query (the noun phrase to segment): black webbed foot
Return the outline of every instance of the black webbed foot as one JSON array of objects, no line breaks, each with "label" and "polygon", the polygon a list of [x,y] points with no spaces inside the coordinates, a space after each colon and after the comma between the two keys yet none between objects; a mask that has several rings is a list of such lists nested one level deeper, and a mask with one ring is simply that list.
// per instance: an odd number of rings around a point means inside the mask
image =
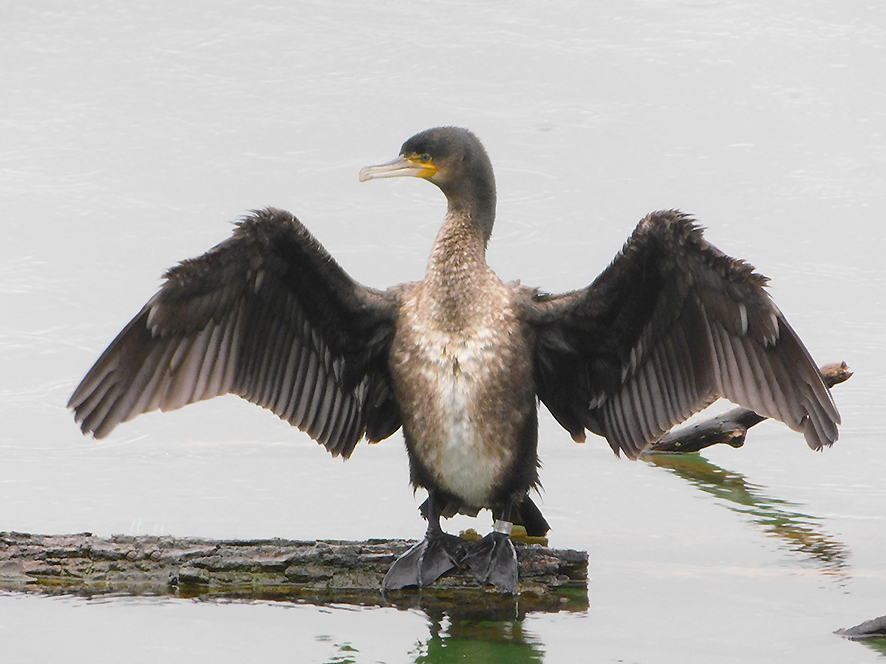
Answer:
[{"label": "black webbed foot", "polygon": [[424,540],[411,548],[394,563],[387,573],[382,584],[382,591],[385,592],[409,586],[427,587],[449,570],[459,565],[465,554],[465,542],[461,538],[438,531],[429,529]]},{"label": "black webbed foot", "polygon": [[472,546],[470,550],[464,557],[463,561],[471,570],[475,578],[482,584],[491,584],[504,592],[511,594],[517,594],[519,589],[518,580],[518,566],[515,548],[509,537],[510,523],[500,521],[496,521],[495,530]]}]

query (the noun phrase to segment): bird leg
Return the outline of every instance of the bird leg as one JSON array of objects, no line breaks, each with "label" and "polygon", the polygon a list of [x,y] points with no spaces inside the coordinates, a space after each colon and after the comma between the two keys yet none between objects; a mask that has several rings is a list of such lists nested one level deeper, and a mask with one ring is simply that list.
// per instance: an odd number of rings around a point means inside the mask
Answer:
[{"label": "bird leg", "polygon": [[518,579],[518,564],[515,548],[509,536],[513,525],[510,519],[514,501],[510,501],[503,511],[501,518],[496,520],[492,532],[474,544],[465,556],[463,561],[470,569],[475,578],[482,584],[491,584],[506,593],[517,594],[519,590]]},{"label": "bird leg", "polygon": [[459,565],[465,554],[465,542],[461,538],[445,533],[440,526],[440,508],[434,492],[429,492],[427,516],[428,526],[424,540],[411,548],[394,563],[387,573],[382,583],[382,591],[385,592],[409,586],[427,587],[450,569]]}]

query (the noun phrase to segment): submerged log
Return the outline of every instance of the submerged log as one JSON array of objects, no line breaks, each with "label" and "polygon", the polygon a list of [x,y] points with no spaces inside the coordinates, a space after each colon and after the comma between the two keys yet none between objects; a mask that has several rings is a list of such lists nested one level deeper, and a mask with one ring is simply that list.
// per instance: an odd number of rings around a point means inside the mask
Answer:
[{"label": "submerged log", "polygon": [[850,628],[837,629],[834,633],[851,640],[877,639],[886,637],[886,615],[863,622]]},{"label": "submerged log", "polygon": [[[751,410],[743,408],[734,408],[717,416],[671,431],[647,448],[643,454],[667,453],[676,454],[696,452],[707,447],[717,444],[726,444],[736,448],[743,446],[748,428],[768,419]],[[824,382],[830,388],[849,379],[853,375],[845,362],[824,365],[820,369]]]},{"label": "submerged log", "polygon": [[381,595],[381,581],[393,561],[415,543],[407,540],[370,540],[358,542],[326,540],[298,541],[277,539],[255,540],[215,540],[158,536],[116,536],[101,538],[88,533],[58,536],[0,532],[0,590],[88,595],[104,594],[165,595],[194,598],[274,599],[320,604],[344,604],[414,607],[433,610],[457,608],[463,614],[475,609],[485,612],[500,609],[512,616],[516,606],[521,611],[577,611],[587,609],[587,552],[551,549],[537,544],[516,544],[520,568],[521,593],[519,599],[480,587],[470,574],[458,569],[446,574],[431,587],[421,591],[408,589]]}]

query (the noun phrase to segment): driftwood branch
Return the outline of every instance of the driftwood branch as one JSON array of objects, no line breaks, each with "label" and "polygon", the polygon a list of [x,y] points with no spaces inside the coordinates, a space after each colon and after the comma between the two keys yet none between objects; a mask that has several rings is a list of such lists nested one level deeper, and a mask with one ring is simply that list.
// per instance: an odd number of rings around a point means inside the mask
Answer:
[{"label": "driftwood branch", "polygon": [[216,598],[273,599],[323,604],[334,603],[389,606],[413,606],[427,610],[458,609],[463,615],[475,609],[487,613],[499,609],[512,617],[516,606],[519,611],[584,610],[587,606],[587,556],[585,552],[551,549],[538,545],[516,544],[520,566],[521,593],[518,599],[481,588],[469,573],[454,569],[428,589],[399,591],[383,597],[379,586],[391,563],[415,542],[403,540],[334,541],[246,540],[214,540],[152,536],[99,538],[89,534],[54,536],[0,532],[0,590],[90,595],[106,593]]},{"label": "driftwood branch", "polygon": [[[748,428],[768,419],[751,410],[742,408],[734,408],[722,414],[670,432],[648,447],[644,453],[686,453],[695,452],[715,444],[726,444],[736,448],[743,446]],[[830,388],[849,379],[853,375],[845,362],[827,364],[819,369],[826,385]]]}]

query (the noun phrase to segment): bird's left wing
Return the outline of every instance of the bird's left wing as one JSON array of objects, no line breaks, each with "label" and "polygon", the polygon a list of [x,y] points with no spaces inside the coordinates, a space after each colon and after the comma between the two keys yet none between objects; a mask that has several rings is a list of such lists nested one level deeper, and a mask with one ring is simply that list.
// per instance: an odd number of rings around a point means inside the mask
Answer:
[{"label": "bird's left wing", "polygon": [[614,261],[588,288],[560,295],[530,294],[527,298],[527,322],[535,334],[536,392],[558,421],[577,440],[584,440],[585,428],[606,437],[613,449],[634,458],[650,443],[674,426],[721,396],[804,433],[810,448],[819,449],[836,441],[839,414],[806,348],[764,289],[766,280],[748,264],[725,255],[703,239],[701,229],[687,215],[674,211],[655,212],[643,219]]},{"label": "bird's left wing", "polygon": [[397,291],[381,292],[363,286],[351,279],[293,215],[269,208],[253,213],[238,224],[233,236],[198,258],[187,260],[167,272],[163,286],[109,346],[76,389],[69,402],[84,433],[105,437],[120,423],[152,410],[169,410],[230,392],[267,408],[313,437],[335,455],[349,456],[364,435],[372,442],[390,436],[401,424],[387,369],[387,353],[393,334],[397,308]]}]

